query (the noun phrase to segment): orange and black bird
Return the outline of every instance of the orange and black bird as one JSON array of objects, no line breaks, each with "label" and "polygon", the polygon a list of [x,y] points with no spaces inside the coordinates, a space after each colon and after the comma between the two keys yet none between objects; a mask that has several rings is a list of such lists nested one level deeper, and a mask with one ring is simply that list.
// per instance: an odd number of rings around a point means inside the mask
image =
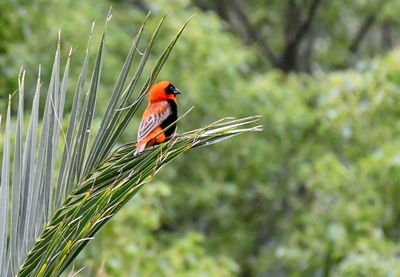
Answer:
[{"label": "orange and black bird", "polygon": [[141,122],[139,126],[136,148],[135,155],[137,155],[143,151],[145,147],[146,147],[161,143],[167,139],[175,132],[176,126],[175,122],[176,122],[178,116],[177,111],[177,104],[176,95],[182,93],[168,81],[161,81],[151,87],[148,99],[148,105],[143,114]]}]

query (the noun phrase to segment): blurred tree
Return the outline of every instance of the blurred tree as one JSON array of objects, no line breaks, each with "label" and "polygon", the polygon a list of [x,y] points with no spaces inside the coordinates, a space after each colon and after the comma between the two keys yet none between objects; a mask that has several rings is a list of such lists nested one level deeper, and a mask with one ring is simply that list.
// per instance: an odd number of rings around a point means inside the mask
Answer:
[{"label": "blurred tree", "polygon": [[[4,89],[7,88],[16,88],[17,80],[15,72],[9,68],[8,64],[5,59],[9,51],[10,46],[14,43],[19,42],[23,39],[23,21],[18,18],[22,11],[22,8],[16,2],[12,1],[2,1],[0,4],[0,14],[1,12],[0,21],[0,80],[0,87]],[[8,98],[7,93],[0,93],[0,102],[6,103]],[[0,103],[0,109],[5,111],[5,107]],[[8,91],[9,94],[13,91]]]},{"label": "blurred tree", "polygon": [[[227,1],[192,0],[194,4],[205,10],[213,10],[229,25],[231,30],[247,45],[255,45],[258,51],[261,63],[261,69],[265,69],[267,64],[284,72],[295,71],[311,72],[316,68],[349,67],[357,59],[386,51],[393,46],[399,34],[393,30],[393,26],[399,26],[400,21],[388,15],[389,11],[399,10],[398,0],[380,1],[337,1],[315,0],[301,1],[303,0],[267,1],[260,0],[248,1],[235,0]],[[383,42],[376,49],[375,36],[382,32]],[[335,59],[329,61],[330,55],[337,55]],[[362,45],[365,50],[360,52]],[[317,56],[323,55],[322,60]],[[346,7],[345,12],[342,7]]]},{"label": "blurred tree", "polygon": [[[268,61],[273,67],[278,68],[286,72],[291,71],[299,70],[299,61],[300,47],[309,34],[317,13],[319,7],[323,1],[321,0],[313,0],[308,7],[304,5],[303,1],[288,0],[284,6],[282,1],[274,3],[265,3],[266,9],[268,4],[274,11],[274,17],[282,8],[284,11],[280,19],[283,29],[284,44],[278,55],[270,46],[271,35],[264,36],[261,30],[270,20],[264,17],[264,21],[259,21],[255,24],[255,19],[252,14],[253,9],[259,9],[261,5],[265,4],[260,1],[253,3],[238,0],[230,1],[218,1],[196,0],[194,2],[203,9],[212,9],[216,11],[218,15],[232,26],[232,30],[238,34],[246,44],[256,44],[262,55],[263,59]],[[275,31],[273,35],[278,35]]]}]

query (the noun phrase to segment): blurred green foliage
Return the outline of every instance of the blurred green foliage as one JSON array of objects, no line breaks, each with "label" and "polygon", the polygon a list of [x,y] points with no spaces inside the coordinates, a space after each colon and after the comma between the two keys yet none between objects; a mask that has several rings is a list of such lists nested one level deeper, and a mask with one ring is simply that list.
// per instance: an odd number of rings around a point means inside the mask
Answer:
[{"label": "blurred green foliage", "polygon": [[[373,36],[367,38],[360,56],[350,55],[347,50],[349,37],[345,33],[354,27],[355,15],[363,17],[375,9],[379,2],[353,1],[331,1],[324,16],[318,15],[319,25],[336,34],[334,41],[318,38],[321,46],[314,61],[327,70],[310,75],[299,73],[288,74],[259,68],[260,53],[255,47],[243,45],[216,13],[199,9],[189,0],[144,1],[153,12],[147,28],[153,29],[160,16],[170,12],[152,57],[158,54],[185,19],[196,13],[159,77],[171,81],[185,93],[178,99],[181,113],[194,105],[195,109],[179,123],[179,130],[185,130],[227,115],[243,116],[251,114],[263,114],[264,131],[227,142],[215,148],[194,151],[176,161],[138,194],[83,252],[75,266],[75,270],[85,267],[79,276],[235,276],[395,276],[400,275],[400,222],[400,120],[400,50],[394,50],[383,56],[371,58],[367,49],[378,47]],[[63,53],[74,47],[73,61],[82,61],[88,32],[93,19],[97,21],[97,32],[102,29],[103,19],[112,2],[106,0],[68,1],[42,0],[32,2],[6,0],[0,4],[1,10],[8,16],[0,17],[0,60],[1,110],[5,104],[4,97],[16,89],[16,79],[20,66],[26,67],[33,82],[37,64],[43,64],[43,74],[47,79],[58,30],[62,29]],[[104,76],[98,103],[98,113],[104,108],[131,38],[146,14],[130,1],[113,1],[113,19],[108,32]],[[254,11],[254,24],[269,17],[270,27],[262,30],[271,37],[271,45],[278,50],[283,47],[273,33],[279,31],[281,5],[276,1],[254,1],[254,9],[263,4],[268,12]],[[399,1],[387,1],[377,20],[381,22],[397,22],[396,14],[400,11]],[[120,143],[134,140],[139,119],[136,118]],[[78,62],[71,69],[76,80],[79,71]],[[76,81],[72,80],[69,101]],[[344,64],[350,68],[337,71]]]}]

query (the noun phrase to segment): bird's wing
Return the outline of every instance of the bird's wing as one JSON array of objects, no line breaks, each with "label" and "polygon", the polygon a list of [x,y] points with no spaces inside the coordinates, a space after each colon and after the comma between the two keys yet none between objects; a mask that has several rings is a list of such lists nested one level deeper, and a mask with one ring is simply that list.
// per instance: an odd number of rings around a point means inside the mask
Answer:
[{"label": "bird's wing", "polygon": [[170,105],[167,101],[165,101],[154,103],[149,105],[144,113],[142,120],[139,126],[138,135],[137,141],[143,140],[147,136],[154,130],[161,125],[164,120],[172,113]]}]

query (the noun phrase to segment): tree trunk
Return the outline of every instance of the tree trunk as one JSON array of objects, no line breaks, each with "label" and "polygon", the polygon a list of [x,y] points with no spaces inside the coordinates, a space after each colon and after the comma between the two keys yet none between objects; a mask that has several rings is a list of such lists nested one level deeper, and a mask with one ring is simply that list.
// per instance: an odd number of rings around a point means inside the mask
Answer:
[{"label": "tree trunk", "polygon": [[383,51],[387,51],[393,49],[393,48],[395,44],[395,40],[392,25],[391,23],[387,22],[388,23],[384,23],[381,28],[382,40],[382,45]]}]

